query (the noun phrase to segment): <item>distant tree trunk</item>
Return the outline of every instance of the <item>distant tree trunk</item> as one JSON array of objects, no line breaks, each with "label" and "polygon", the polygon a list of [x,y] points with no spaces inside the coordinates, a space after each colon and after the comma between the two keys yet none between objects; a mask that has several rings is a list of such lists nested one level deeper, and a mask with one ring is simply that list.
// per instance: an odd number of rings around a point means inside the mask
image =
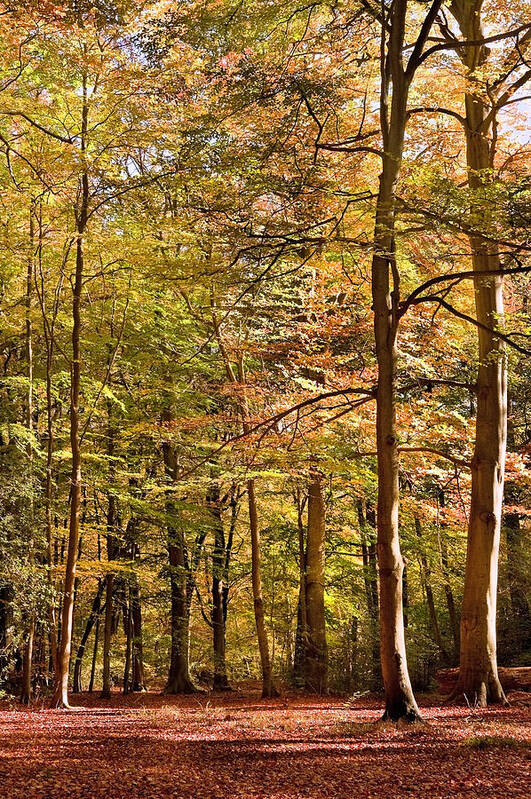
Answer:
[{"label": "distant tree trunk", "polygon": [[376,521],[374,506],[370,502],[366,502],[365,511],[362,500],[358,500],[358,517],[362,539],[362,558],[364,569],[364,579],[367,607],[370,629],[370,660],[371,668],[370,689],[377,692],[381,687],[381,678],[378,621],[378,594],[377,569],[375,537]]},{"label": "distant tree trunk", "polygon": [[9,586],[4,584],[0,586],[0,685],[3,681],[5,676],[5,672],[7,668],[8,660],[6,653],[8,646],[8,604],[10,600],[9,593]]},{"label": "distant tree trunk", "polygon": [[48,610],[49,641],[51,665],[55,673],[57,666],[57,629],[56,610],[54,593],[53,556],[53,531],[52,513],[53,491],[53,418],[52,395],[52,377],[53,343],[47,332],[47,328],[44,324],[47,351],[46,360],[46,408],[47,430],[46,453],[45,499],[47,559],[47,577],[50,594]]},{"label": "distant tree trunk", "polygon": [[93,692],[95,678],[95,674],[97,658],[99,638],[100,618],[99,614],[96,619],[93,652],[90,677],[88,689],[89,694]]},{"label": "distant tree trunk", "polygon": [[[482,705],[506,701],[497,670],[496,645],[496,613],[498,562],[506,444],[507,410],[507,370],[504,342],[487,329],[496,329],[503,317],[503,276],[494,274],[489,280],[483,273],[474,280],[477,322],[486,327],[478,328],[479,364],[477,386],[476,436],[471,468],[471,496],[464,591],[461,618],[460,671],[455,694]],[[469,188],[476,194],[487,191],[484,184],[492,181],[493,160],[491,103],[479,91],[465,93],[465,131]],[[481,16],[482,0],[454,0],[449,8],[467,42],[479,42],[484,38]],[[501,269],[497,245],[479,237],[469,236],[473,269],[484,273]],[[470,75],[486,64],[489,51],[485,45],[471,45],[458,51]],[[483,213],[488,214],[489,198]]]},{"label": "distant tree trunk", "polygon": [[224,604],[225,551],[226,547],[224,531],[220,505],[220,488],[218,483],[213,481],[207,495],[207,505],[213,518],[214,536],[214,545],[212,559],[212,608],[211,621],[213,634],[214,668],[213,690],[230,690],[226,669],[226,618]]},{"label": "distant tree trunk", "polygon": [[350,631],[350,646],[348,672],[348,690],[352,691],[356,686],[358,678],[358,667],[357,663],[358,659],[358,628],[359,624],[357,615],[353,615],[351,620]]},{"label": "distant tree trunk", "polygon": [[[54,445],[53,426],[53,404],[52,375],[54,351],[54,332],[63,281],[62,272],[56,287],[54,301],[52,305],[51,317],[48,316],[43,296],[38,295],[43,322],[42,329],[44,338],[46,357],[45,368],[46,418],[46,447],[44,501],[46,525],[46,573],[49,592],[47,615],[48,619],[49,660],[48,673],[55,672],[57,657],[57,626],[55,600],[55,584],[53,570],[54,563],[53,552],[53,515],[52,511],[53,497],[53,449]],[[42,201],[40,201],[37,219],[38,235],[36,256],[39,276],[43,274],[42,266],[43,246]]]},{"label": "distant tree trunk", "polygon": [[[105,576],[105,615],[103,649],[103,673],[101,698],[111,698],[111,648],[114,625],[115,595],[116,581],[114,573],[110,571]],[[118,556],[119,548],[116,535],[119,524],[117,500],[110,490],[108,494],[107,519],[106,523],[107,531],[107,558],[108,566]],[[109,417],[108,444],[108,455],[112,458],[114,454],[114,431]]]},{"label": "distant tree trunk", "polygon": [[114,610],[113,606],[114,590],[114,575],[110,572],[106,574],[105,583],[105,612],[104,629],[103,652],[103,663],[102,686],[101,698],[111,698],[111,645],[112,639]]},{"label": "distant tree trunk", "polygon": [[[81,378],[81,305],[83,286],[84,256],[83,245],[89,206],[89,181],[87,172],[83,169],[80,181],[80,199],[79,206],[76,210],[76,258],[72,308],[73,327],[72,332],[72,352],[70,394],[70,440],[72,461],[71,480],[71,492],[67,560],[64,579],[61,621],[61,638],[58,653],[55,686],[51,704],[55,707],[69,707],[68,690],[70,659],[72,639],[74,598],[73,594],[75,577],[80,525],[81,491],[81,452],[79,402]],[[82,119],[80,139],[81,154],[85,153],[88,128],[88,98],[87,77],[85,72],[82,77]]]},{"label": "distant tree trunk", "polygon": [[226,629],[229,593],[229,577],[235,529],[240,507],[239,502],[241,495],[241,489],[235,484],[233,484],[230,493],[230,503],[231,513],[229,531],[225,545],[225,550],[223,560],[223,585],[222,592],[223,616]]},{"label": "distant tree trunk", "polygon": [[[272,676],[272,666],[269,651],[269,645],[265,623],[261,578],[260,532],[259,530],[254,478],[249,478],[246,485],[247,489],[248,506],[251,541],[251,562],[253,603],[258,645],[259,649],[263,681],[262,698],[268,698],[278,695]],[[238,381],[233,366],[226,350],[219,324],[216,315],[216,306],[214,294],[212,289],[211,296],[211,302],[212,322],[214,331],[228,378],[234,387],[238,387]],[[243,431],[247,432],[249,428],[249,411],[246,390],[246,377],[243,356],[238,359],[239,383],[243,390],[237,400],[237,409],[241,417]]]},{"label": "distant tree trunk", "polygon": [[403,606],[403,620],[404,628],[407,629],[409,622],[409,600],[408,577],[407,562],[404,558],[404,566],[402,576],[402,584]]},{"label": "distant tree trunk", "polygon": [[[516,659],[521,653],[531,649],[531,617],[528,599],[526,593],[526,530],[521,521],[521,515],[518,509],[524,499],[525,487],[517,481],[511,480],[505,483],[505,512],[503,522],[506,538],[507,576],[512,613],[510,638],[511,648]],[[507,443],[510,451],[514,451],[515,447],[514,426],[512,416],[508,418],[508,436]],[[509,409],[513,403],[509,398]]]},{"label": "distant tree trunk", "polygon": [[308,635],[306,645],[305,686],[306,690],[321,694],[326,693],[328,663],[325,616],[324,610],[325,566],[325,512],[322,474],[315,468],[311,468],[308,495],[308,538],[306,564],[306,599]]},{"label": "distant tree trunk", "polygon": [[176,694],[181,693],[192,693],[197,690],[192,682],[189,672],[189,663],[190,607],[187,597],[186,562],[182,537],[182,532],[168,527],[171,598],[171,650],[169,674],[165,689],[166,693]]},{"label": "distant tree trunk", "polygon": [[419,543],[419,556],[421,581],[424,588],[428,608],[430,628],[435,642],[445,663],[449,665],[450,659],[448,653],[444,645],[438,621],[431,582],[431,571],[422,538],[422,531],[420,519],[415,515],[415,528]]},{"label": "distant tree trunk", "polygon": [[[111,698],[111,653],[112,637],[115,631],[115,606],[120,607],[119,595],[122,581],[117,579],[114,573],[110,571],[111,563],[123,554],[123,546],[119,542],[118,535],[121,525],[118,502],[114,492],[115,474],[115,457],[116,453],[115,440],[117,431],[116,422],[112,401],[108,399],[107,404],[107,454],[109,463],[108,478],[108,497],[106,525],[106,542],[108,571],[105,582],[105,616],[103,650],[103,674],[101,698]],[[112,353],[112,347],[109,341],[108,347],[107,364],[109,371],[108,381],[111,385],[111,377],[110,372]],[[113,325],[111,321],[110,335],[113,336]]]},{"label": "distant tree trunk", "polygon": [[[140,589],[136,567],[131,574],[129,590],[129,601],[130,605],[132,638],[131,645],[131,671],[130,692],[141,692],[145,690],[145,684],[143,654],[142,625],[142,615],[140,593]],[[130,551],[132,561],[136,564],[140,557],[140,550],[137,540],[137,519],[133,514],[128,521],[126,527],[126,546]],[[133,490],[137,485],[136,479],[130,478],[129,483]]]},{"label": "distant tree trunk", "polygon": [[221,512],[219,483],[213,482],[210,487],[207,496],[207,505],[214,521],[214,547],[212,555],[212,615],[211,619],[213,636],[214,652],[214,677],[213,690],[218,691],[225,691],[230,690],[227,674],[227,669],[225,653],[226,643],[226,631],[228,599],[228,582],[229,568],[237,509],[237,501],[234,485],[231,490],[231,501],[232,515],[228,537],[226,541]]},{"label": "distant tree trunk", "polygon": [[142,630],[142,617],[139,585],[135,578],[132,588],[131,600],[132,606],[133,642],[133,651],[132,692],[146,691],[144,671],[143,653]]},{"label": "distant tree trunk", "polygon": [[29,627],[26,640],[24,647],[23,654],[22,685],[20,699],[21,703],[26,704],[30,704],[32,695],[32,664],[34,640],[35,626],[34,618],[32,617],[29,622]]},{"label": "distant tree trunk", "polygon": [[307,501],[307,497],[302,498],[300,488],[297,486],[295,497],[297,508],[298,550],[299,572],[299,587],[297,611],[297,623],[295,643],[295,651],[293,669],[293,679],[296,686],[304,686],[305,680],[305,659],[307,632],[306,574],[306,533],[303,521],[303,515],[304,507]]},{"label": "distant tree trunk", "polygon": [[[186,545],[182,529],[169,524],[168,529],[168,547],[170,574],[171,602],[171,648],[169,672],[165,692],[170,694],[193,693],[197,691],[191,679],[189,671],[189,649],[191,592],[187,591],[189,572],[187,561]],[[169,481],[174,482],[177,476],[177,458],[175,450],[170,442],[164,442],[163,449],[165,471]],[[167,514],[175,516],[175,506],[168,497],[166,508]],[[171,410],[166,408],[163,419],[171,422]]]},{"label": "distant tree trunk", "polygon": [[248,506],[251,537],[251,558],[252,584],[254,611],[262,674],[262,698],[269,698],[277,696],[278,692],[273,681],[272,668],[269,651],[269,645],[265,623],[264,607],[262,594],[261,573],[260,535],[259,531],[254,479],[247,479]]},{"label": "distant tree trunk", "polygon": [[449,580],[448,556],[447,551],[446,542],[441,542],[441,560],[443,572],[445,597],[448,610],[453,641],[453,661],[457,663],[459,659],[460,637],[460,625],[452,589]]},{"label": "distant tree trunk", "polygon": [[513,619],[512,624],[515,634],[514,648],[516,654],[527,651],[531,648],[531,615],[522,577],[522,563],[525,563],[525,551],[524,546],[525,532],[522,527],[519,514],[515,512],[505,514],[505,527],[507,543],[507,572]]},{"label": "distant tree trunk", "polygon": [[73,692],[78,693],[83,690],[81,676],[82,666],[82,662],[87,642],[94,625],[101,611],[101,601],[103,594],[104,584],[104,580],[99,580],[97,592],[93,601],[91,611],[87,620],[85,628],[78,649],[74,665],[73,680]]},{"label": "distant tree trunk", "polygon": [[131,587],[129,587],[129,595],[127,601],[126,599],[127,607],[125,617],[126,636],[125,657],[123,683],[123,694],[125,695],[129,693],[131,688],[130,676],[134,635],[133,624]]},{"label": "distant tree trunk", "polygon": [[[82,529],[86,523],[87,515],[87,507],[86,488],[83,486],[82,493],[82,507],[80,523]],[[75,615],[79,583],[79,579],[77,575],[74,581],[73,611]],[[81,533],[78,542],[77,561],[81,560],[82,554],[83,539]]]},{"label": "distant tree trunk", "polygon": [[[447,526],[444,520],[441,524],[441,532],[439,536],[439,546],[443,579],[443,583],[453,639],[453,655],[452,660],[455,665],[459,660],[460,628],[458,616],[456,611],[454,598],[450,582],[450,575],[448,561],[447,545],[444,535]],[[439,501],[441,508],[445,508],[445,496],[443,490],[439,494]]]},{"label": "distant tree trunk", "polygon": [[[31,438],[33,434],[33,336],[31,312],[34,269],[34,201],[32,197],[30,204],[29,215],[29,255],[27,261],[25,309],[25,335],[28,384],[26,419],[28,434]],[[33,605],[33,597],[30,597],[31,604],[26,635],[26,639],[23,651],[23,660],[22,681],[20,701],[25,704],[30,704],[32,695],[32,668],[35,628],[35,609]],[[34,567],[35,559],[33,535],[34,513],[34,494],[33,441],[30,440],[27,449],[30,490],[29,515],[29,531],[28,559],[30,568]]]}]

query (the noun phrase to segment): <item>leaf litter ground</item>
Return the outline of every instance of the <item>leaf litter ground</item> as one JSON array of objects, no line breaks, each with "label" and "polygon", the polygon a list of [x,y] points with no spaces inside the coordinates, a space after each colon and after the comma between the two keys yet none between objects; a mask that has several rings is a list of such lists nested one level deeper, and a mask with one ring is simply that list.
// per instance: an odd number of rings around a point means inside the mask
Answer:
[{"label": "leaf litter ground", "polygon": [[365,698],[348,703],[345,699],[294,696],[262,701],[250,690],[225,694],[174,697],[146,694],[122,697],[116,693],[109,702],[84,693],[74,699],[83,708],[77,712],[52,710],[38,704],[29,710],[13,704],[0,703],[0,798],[5,799],[156,799],[167,797],[183,799],[322,799],[329,797],[356,799],[391,797],[497,797],[521,799],[531,795],[530,752],[530,711],[525,697],[508,707],[477,710],[434,703],[433,696],[423,702],[424,725],[404,726],[378,722],[382,704]]}]

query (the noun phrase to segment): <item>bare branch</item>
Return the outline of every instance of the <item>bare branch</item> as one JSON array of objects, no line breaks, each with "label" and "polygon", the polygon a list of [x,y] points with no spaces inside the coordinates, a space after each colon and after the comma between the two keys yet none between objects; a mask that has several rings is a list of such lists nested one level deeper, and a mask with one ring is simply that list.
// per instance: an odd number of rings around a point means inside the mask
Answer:
[{"label": "bare branch", "polygon": [[406,313],[409,307],[415,304],[416,299],[427,289],[439,284],[451,281],[459,282],[466,279],[473,279],[482,277],[511,275],[531,272],[531,266],[521,266],[509,269],[489,270],[471,270],[463,272],[437,276],[428,280],[416,288],[401,304],[400,316]]},{"label": "bare branch", "polygon": [[433,295],[430,296],[418,298],[410,304],[433,303],[437,303],[444,308],[457,317],[489,333],[494,337],[504,342],[516,350],[525,355],[531,355],[531,351],[519,345],[513,341],[511,337],[482,323],[465,313],[460,311],[439,296]]},{"label": "bare branch", "polygon": [[527,23],[509,31],[491,36],[482,39],[452,42],[445,41],[431,47],[422,54],[419,59],[419,64],[426,60],[429,56],[436,52],[447,50],[459,50],[460,48],[475,47],[480,47],[493,42],[501,41],[508,38],[517,37],[521,33],[531,29],[531,24]]},{"label": "bare branch", "polygon": [[439,12],[440,8],[442,4],[442,0],[434,0],[425,18],[407,65],[405,73],[408,80],[412,78],[416,70],[422,61],[422,52],[428,38],[431,29]]}]

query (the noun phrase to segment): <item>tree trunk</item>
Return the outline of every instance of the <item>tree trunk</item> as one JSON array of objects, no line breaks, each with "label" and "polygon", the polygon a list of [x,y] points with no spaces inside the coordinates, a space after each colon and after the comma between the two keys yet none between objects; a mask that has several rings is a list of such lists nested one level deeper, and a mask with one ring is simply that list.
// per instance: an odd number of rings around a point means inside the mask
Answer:
[{"label": "tree trunk", "polygon": [[[404,566],[400,549],[398,513],[399,505],[399,467],[397,442],[395,386],[396,380],[399,295],[399,280],[395,257],[395,187],[401,164],[407,117],[407,102],[409,83],[402,62],[407,1],[398,0],[393,4],[390,14],[391,28],[386,59],[392,80],[391,108],[388,120],[388,102],[389,86],[386,80],[386,67],[382,66],[381,111],[384,145],[383,163],[377,199],[372,268],[372,292],[374,315],[374,330],[378,371],[376,403],[376,442],[378,469],[377,539],[380,597],[379,606],[381,663],[386,703],[384,718],[416,720],[420,714],[413,694],[407,666],[402,599],[402,578]],[[393,287],[391,291],[391,273],[393,277]]]},{"label": "tree trunk", "polygon": [[8,661],[6,654],[8,647],[8,604],[10,601],[10,593],[9,586],[4,584],[0,586],[0,686],[4,678],[4,673],[7,669]]},{"label": "tree trunk", "polygon": [[407,629],[409,622],[409,600],[408,581],[408,577],[407,562],[404,558],[404,566],[402,576],[402,585],[403,607],[403,618],[404,628]]},{"label": "tree trunk", "polygon": [[[67,558],[64,581],[61,620],[61,637],[58,653],[55,686],[52,702],[53,707],[69,707],[68,686],[73,624],[73,596],[75,578],[80,526],[81,488],[81,454],[79,404],[81,373],[81,302],[83,286],[84,253],[83,240],[88,217],[89,193],[89,184],[87,171],[83,171],[80,182],[80,203],[76,213],[77,229],[75,277],[73,291],[72,316],[73,320],[70,404],[70,440],[72,461],[71,478],[71,493]],[[82,97],[81,154],[85,153],[88,124],[87,77],[83,73],[82,84]]]},{"label": "tree trunk", "polygon": [[189,672],[189,643],[190,609],[186,595],[186,569],[182,544],[179,540],[179,536],[174,529],[168,528],[168,534],[169,540],[176,543],[169,543],[168,547],[170,568],[171,604],[171,650],[169,674],[165,689],[166,693],[174,694],[183,693],[192,693],[197,690],[192,682]]},{"label": "tree trunk", "polygon": [[[456,611],[454,598],[450,582],[450,575],[448,561],[447,545],[445,538],[446,523],[443,521],[440,528],[439,545],[443,583],[453,639],[453,655],[452,660],[454,665],[459,661],[460,627],[458,616]],[[443,490],[439,494],[439,502],[442,509],[445,505],[445,496]]]},{"label": "tree trunk", "polygon": [[459,660],[460,641],[460,622],[456,611],[453,593],[448,577],[448,558],[446,549],[446,545],[443,541],[441,544],[441,558],[444,581],[444,589],[452,633],[453,643],[453,661],[456,662]]},{"label": "tree trunk", "polygon": [[[507,381],[505,347],[503,341],[484,328],[478,328],[478,352],[479,362],[477,387],[476,438],[471,467],[471,500],[468,530],[465,580],[461,618],[460,673],[455,693],[481,706],[506,700],[497,672],[496,643],[496,614],[498,563],[506,444],[507,414]],[[492,180],[493,156],[491,124],[486,121],[490,108],[479,93],[465,93],[465,122],[468,186],[476,196],[488,190],[488,183]],[[476,316],[479,323],[494,330],[503,318],[503,276],[497,275],[489,279],[482,275],[474,279]],[[481,21],[481,0],[456,0],[450,7],[466,41],[480,41],[483,37]],[[473,269],[482,272],[501,269],[497,246],[478,237],[469,236]],[[471,74],[488,60],[487,47],[471,45],[459,51],[465,65]],[[488,209],[489,198],[481,208]]]},{"label": "tree trunk", "polygon": [[254,612],[261,665],[263,686],[262,691],[262,698],[269,698],[278,696],[278,692],[273,682],[272,669],[269,651],[269,645],[265,623],[264,607],[262,594],[261,571],[260,535],[258,521],[254,479],[247,479],[247,488],[249,516],[251,539],[251,555],[252,585]]},{"label": "tree trunk", "polygon": [[[33,538],[34,510],[34,502],[33,495],[34,491],[33,448],[33,443],[31,439],[33,432],[33,339],[31,312],[34,269],[34,201],[32,197],[30,205],[29,218],[29,251],[27,273],[26,279],[25,320],[26,355],[28,375],[28,387],[26,417],[27,428],[30,439],[27,449],[30,490],[28,557],[30,568],[34,567],[35,563],[34,542]],[[20,701],[25,704],[30,704],[32,695],[32,665],[35,629],[35,609],[33,605],[33,597],[30,597],[31,605],[28,620],[28,626],[23,653],[22,683]]]},{"label": "tree trunk", "polygon": [[[251,561],[253,602],[258,644],[259,648],[263,682],[262,697],[266,698],[277,696],[278,692],[273,682],[272,669],[266,628],[262,594],[261,575],[260,533],[259,531],[254,479],[250,478],[247,482],[248,507],[251,539]],[[216,314],[216,307],[214,293],[212,289],[211,298],[211,307],[213,327],[227,375],[231,383],[237,388],[238,383],[233,366],[227,353]],[[247,396],[245,387],[246,379],[243,356],[239,356],[238,365],[240,385],[243,390],[237,400],[237,407],[242,420],[243,433],[249,431],[249,412]]]},{"label": "tree trunk", "polygon": [[23,655],[22,682],[20,700],[22,704],[30,705],[32,696],[32,665],[35,630],[35,618],[32,613],[29,622],[26,641],[24,646]]},{"label": "tree trunk", "polygon": [[90,677],[88,689],[89,694],[93,692],[95,678],[95,674],[97,658],[99,638],[100,618],[99,614],[96,619],[93,652]]},{"label": "tree trunk", "polygon": [[351,620],[350,629],[350,644],[349,653],[348,676],[348,688],[349,692],[354,690],[358,679],[358,669],[357,664],[358,656],[358,620],[357,616],[353,615]]},{"label": "tree trunk", "polygon": [[376,548],[376,515],[374,506],[371,501],[367,501],[365,514],[367,525],[367,560],[369,576],[369,585],[371,597],[371,616],[370,620],[371,636],[371,691],[377,691],[381,690],[382,681],[379,651],[379,627],[378,572]]},{"label": "tree trunk", "polygon": [[305,682],[305,655],[307,632],[306,574],[306,536],[303,521],[303,511],[307,498],[301,499],[300,487],[297,487],[295,498],[297,506],[298,548],[299,572],[299,588],[297,610],[297,624],[295,642],[295,651],[293,669],[293,680],[296,686],[303,687]]},{"label": "tree trunk", "polygon": [[52,392],[53,337],[48,334],[48,327],[44,323],[44,328],[46,348],[46,408],[47,430],[46,453],[45,500],[46,530],[47,558],[47,578],[50,595],[48,609],[50,658],[53,671],[57,671],[57,628],[56,611],[54,591],[55,589],[53,569],[54,564],[53,553],[53,528],[52,513],[53,491],[53,417]]},{"label": "tree trunk", "polygon": [[[110,570],[105,576],[105,615],[103,649],[102,657],[103,661],[102,689],[101,698],[111,698],[111,647],[114,628],[115,593],[117,588],[115,576]],[[106,523],[107,533],[106,540],[108,569],[119,553],[119,547],[116,535],[119,524],[117,501],[113,493],[109,490],[108,495],[107,518]],[[107,453],[111,459],[114,454],[114,429],[111,423],[110,405],[108,409],[109,421],[107,443]],[[113,467],[111,466],[109,481],[112,481]]]},{"label": "tree trunk", "polygon": [[[517,507],[525,501],[525,487],[523,481],[511,480],[505,482],[505,505],[506,509],[503,520],[503,525],[506,537],[506,551],[507,577],[512,615],[509,634],[510,647],[516,662],[521,653],[531,649],[531,617],[528,599],[526,593],[527,582],[526,557],[526,530]],[[511,412],[511,398],[508,397],[508,408],[509,412],[507,434],[507,446],[510,451],[514,451],[515,447],[514,426]]]},{"label": "tree trunk", "polygon": [[[500,667],[499,672],[499,678],[504,690],[511,691],[525,692],[529,694],[531,690],[531,667],[526,667],[508,668]],[[459,670],[455,668],[450,668],[437,671],[437,681],[440,687],[441,692],[445,693],[449,693],[455,685],[458,679]]]},{"label": "tree trunk", "polygon": [[431,582],[431,570],[429,565],[422,538],[422,532],[420,519],[415,515],[415,528],[419,544],[420,551],[419,556],[420,566],[421,582],[424,588],[428,608],[430,628],[435,642],[445,663],[449,665],[450,659],[448,653],[444,645],[438,621]]},{"label": "tree trunk", "polygon": [[132,605],[133,643],[132,684],[130,689],[134,692],[141,692],[146,690],[145,682],[143,656],[142,627],[142,617],[140,595],[140,590],[136,578],[132,587],[131,601]]},{"label": "tree trunk", "polygon": [[328,666],[326,631],[324,607],[325,559],[325,511],[323,489],[323,477],[316,468],[311,468],[308,498],[308,529],[306,567],[306,598],[308,635],[306,643],[305,684],[306,690],[320,694],[327,693],[327,672]]},{"label": "tree trunk", "polygon": [[376,525],[376,518],[374,508],[368,501],[364,511],[364,502],[360,499],[357,503],[359,525],[361,533],[362,559],[364,570],[364,581],[367,607],[370,629],[370,654],[371,672],[370,687],[372,691],[378,691],[381,686],[381,679],[379,649],[378,616],[378,591],[376,553],[374,538],[374,533]]},{"label": "tree trunk", "polygon": [[123,681],[123,695],[129,694],[131,687],[130,677],[134,634],[133,626],[132,603],[131,589],[129,587],[129,596],[127,601],[126,620],[126,636],[125,657]]},{"label": "tree trunk", "polygon": [[[168,547],[170,574],[171,602],[171,648],[169,672],[165,692],[170,694],[193,693],[197,691],[190,677],[189,668],[190,603],[191,597],[187,591],[189,573],[186,554],[184,535],[182,529],[168,525]],[[165,471],[169,480],[173,482],[177,476],[177,459],[175,451],[170,442],[164,442],[163,449]],[[166,510],[169,515],[175,515],[175,507],[169,498],[166,504]],[[171,420],[171,412],[167,410],[164,417],[167,422]]]},{"label": "tree trunk", "polygon": [[104,630],[103,653],[103,664],[102,687],[101,698],[110,698],[111,694],[111,669],[110,652],[112,639],[113,625],[113,606],[114,584],[114,575],[110,572],[106,574],[105,583],[105,613]]},{"label": "tree trunk", "polygon": [[104,584],[104,580],[99,580],[98,589],[93,601],[91,611],[86,623],[85,629],[82,636],[78,649],[74,665],[73,680],[73,692],[78,693],[83,690],[81,677],[82,665],[82,661],[88,639],[95,623],[101,611],[101,599],[103,594]]},{"label": "tree trunk", "polygon": [[226,669],[226,630],[224,606],[224,592],[225,538],[220,506],[220,491],[219,484],[214,482],[210,487],[207,497],[207,505],[213,518],[214,534],[214,545],[212,559],[212,608],[211,619],[213,635],[214,671],[213,690],[230,690]]},{"label": "tree trunk", "polygon": [[513,619],[512,624],[514,632],[513,636],[514,654],[528,651],[531,647],[531,618],[529,604],[525,589],[525,578],[522,574],[522,563],[525,563],[525,552],[524,548],[525,532],[522,528],[519,513],[507,513],[505,517],[505,527],[507,543],[507,574]]}]

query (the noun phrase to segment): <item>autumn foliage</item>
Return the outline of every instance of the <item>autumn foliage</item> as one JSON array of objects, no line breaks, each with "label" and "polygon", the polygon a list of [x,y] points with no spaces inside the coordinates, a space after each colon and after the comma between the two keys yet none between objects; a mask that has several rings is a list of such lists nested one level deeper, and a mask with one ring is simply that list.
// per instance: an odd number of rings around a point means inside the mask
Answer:
[{"label": "autumn foliage", "polygon": [[[333,4],[231,0],[68,0],[0,3],[0,698],[6,796],[104,796],[109,788],[107,758],[116,772],[112,795],[243,796],[406,795],[523,795],[524,712],[531,665],[530,562],[530,255],[529,100],[531,29],[524,0],[347,0]],[[432,696],[438,679],[449,704]],[[510,775],[504,787],[496,769],[501,762]]]}]

